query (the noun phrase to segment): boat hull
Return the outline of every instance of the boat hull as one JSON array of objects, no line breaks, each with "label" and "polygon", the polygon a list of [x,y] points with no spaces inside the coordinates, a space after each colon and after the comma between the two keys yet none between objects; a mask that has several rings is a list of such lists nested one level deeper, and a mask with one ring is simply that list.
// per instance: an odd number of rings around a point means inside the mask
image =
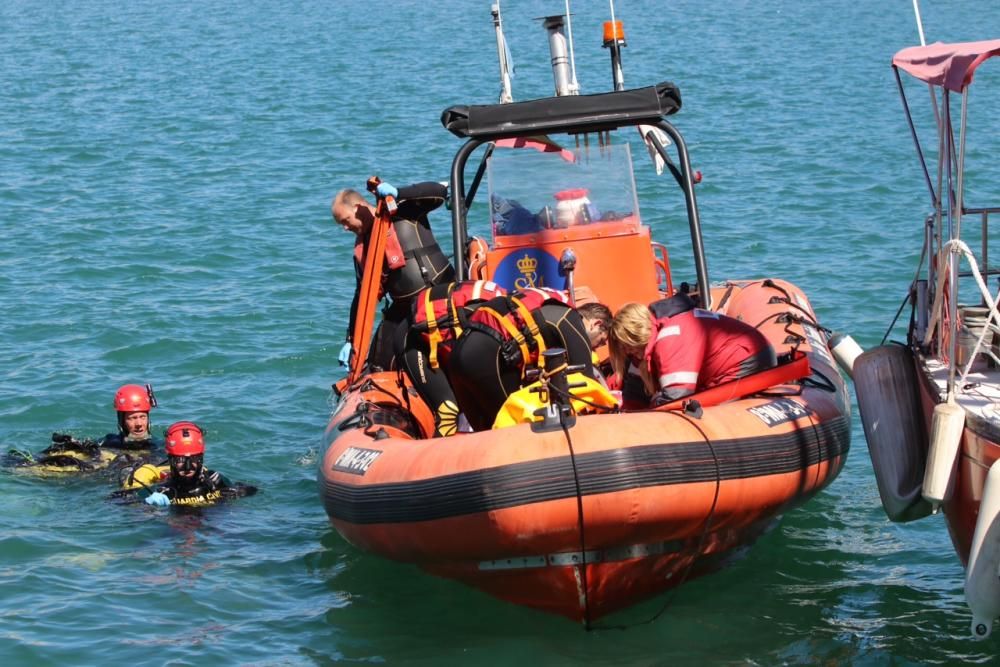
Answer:
[{"label": "boat hull", "polygon": [[[989,401],[972,403],[963,401],[963,405],[966,409],[966,417],[959,450],[952,476],[949,496],[941,505],[955,550],[964,567],[968,565],[970,550],[988,473],[993,463],[1000,459],[1000,419],[992,419]],[[920,379],[920,392],[926,429],[930,433],[933,408],[946,400],[943,385],[944,368],[933,360],[919,355],[914,359]]]}]

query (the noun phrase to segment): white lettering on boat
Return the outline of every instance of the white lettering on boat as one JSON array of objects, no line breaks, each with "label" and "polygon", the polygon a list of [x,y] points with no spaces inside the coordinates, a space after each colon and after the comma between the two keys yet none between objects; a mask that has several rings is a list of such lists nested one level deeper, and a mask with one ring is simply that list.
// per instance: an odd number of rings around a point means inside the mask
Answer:
[{"label": "white lettering on boat", "polygon": [[813,413],[811,409],[791,399],[778,399],[767,404],[747,409],[769,428],[774,426],[808,416]]},{"label": "white lettering on boat", "polygon": [[802,326],[808,342],[815,352],[825,361],[833,367],[834,361],[829,351],[825,340],[814,326],[807,322],[803,322]]},{"label": "white lettering on boat", "polygon": [[333,470],[359,475],[364,475],[372,464],[381,454],[382,450],[374,450],[356,447],[347,447],[340,455],[332,466]]}]

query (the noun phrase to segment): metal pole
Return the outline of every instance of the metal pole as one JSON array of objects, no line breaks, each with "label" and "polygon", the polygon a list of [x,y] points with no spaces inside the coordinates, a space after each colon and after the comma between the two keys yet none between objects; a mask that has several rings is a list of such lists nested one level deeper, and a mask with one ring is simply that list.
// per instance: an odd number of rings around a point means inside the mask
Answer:
[{"label": "metal pole", "polygon": [[[683,137],[671,124],[664,120],[660,120],[656,126],[663,130],[673,141],[677,149],[682,180],[682,188],[685,198],[698,284],[701,297],[701,307],[710,311],[712,304],[711,289],[704,248],[689,156]],[[654,142],[660,143],[653,137]]]},{"label": "metal pole", "polygon": [[908,104],[898,68],[894,66],[893,69],[900,94],[905,114],[911,133],[928,189],[932,199],[932,206],[936,200],[937,196],[934,189],[926,162]]},{"label": "metal pole", "polygon": [[[957,360],[957,341],[959,330],[957,319],[958,313],[957,302],[959,294],[958,285],[959,272],[958,267],[957,252],[952,248],[948,253],[949,299],[948,309],[949,313],[949,359],[948,392],[949,399],[954,395]],[[946,132],[942,148],[942,157],[947,160],[948,174],[947,180],[949,231],[949,239],[960,239],[960,215],[956,221],[956,195],[953,180],[955,176],[952,169],[953,159],[953,149],[950,96],[945,88],[944,95],[944,122],[942,126]]]},{"label": "metal pole", "polygon": [[491,11],[495,30],[501,78],[501,90],[499,100],[500,103],[509,103],[513,101],[512,96],[509,63],[509,55],[505,38],[503,32],[502,21],[500,13],[499,1],[491,6]]},{"label": "metal pole", "polygon": [[566,35],[563,33],[564,19],[563,15],[544,17],[543,25],[549,36],[549,45],[551,57],[551,63],[555,88],[556,96],[564,96],[573,94],[571,83],[571,75]]},{"label": "metal pole", "polygon": [[464,168],[470,154],[484,142],[477,139],[470,139],[458,151],[453,161],[451,173],[450,189],[453,241],[453,263],[457,280],[467,280],[465,263],[466,233],[467,218],[465,204],[464,181]]}]

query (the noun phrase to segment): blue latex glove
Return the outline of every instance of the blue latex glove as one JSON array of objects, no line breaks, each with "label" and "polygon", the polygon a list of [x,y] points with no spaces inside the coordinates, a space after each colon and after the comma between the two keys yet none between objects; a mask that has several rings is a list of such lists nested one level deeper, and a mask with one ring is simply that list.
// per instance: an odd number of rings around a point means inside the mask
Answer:
[{"label": "blue latex glove", "polygon": [[146,504],[158,506],[167,506],[170,504],[170,500],[168,496],[161,492],[155,492],[146,497],[144,501]]},{"label": "blue latex glove", "polygon": [[338,361],[341,366],[348,366],[350,363],[351,355],[353,350],[351,342],[346,342],[341,349],[338,356]]},{"label": "blue latex glove", "polygon": [[381,198],[391,197],[395,199],[398,198],[398,191],[395,187],[385,182],[381,182],[376,189],[376,194]]}]

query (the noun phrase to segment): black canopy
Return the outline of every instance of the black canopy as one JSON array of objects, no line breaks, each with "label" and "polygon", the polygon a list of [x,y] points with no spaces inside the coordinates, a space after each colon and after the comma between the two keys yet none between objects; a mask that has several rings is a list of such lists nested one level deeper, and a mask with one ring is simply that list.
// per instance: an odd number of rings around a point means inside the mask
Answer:
[{"label": "black canopy", "polygon": [[588,95],[553,97],[515,103],[488,105],[460,105],[450,107],[443,112],[441,118],[443,126],[458,137],[484,140],[560,132],[587,132],[608,130],[641,124],[656,124],[665,116],[675,113],[681,106],[680,90],[672,83],[664,82],[653,86],[630,90]]}]

